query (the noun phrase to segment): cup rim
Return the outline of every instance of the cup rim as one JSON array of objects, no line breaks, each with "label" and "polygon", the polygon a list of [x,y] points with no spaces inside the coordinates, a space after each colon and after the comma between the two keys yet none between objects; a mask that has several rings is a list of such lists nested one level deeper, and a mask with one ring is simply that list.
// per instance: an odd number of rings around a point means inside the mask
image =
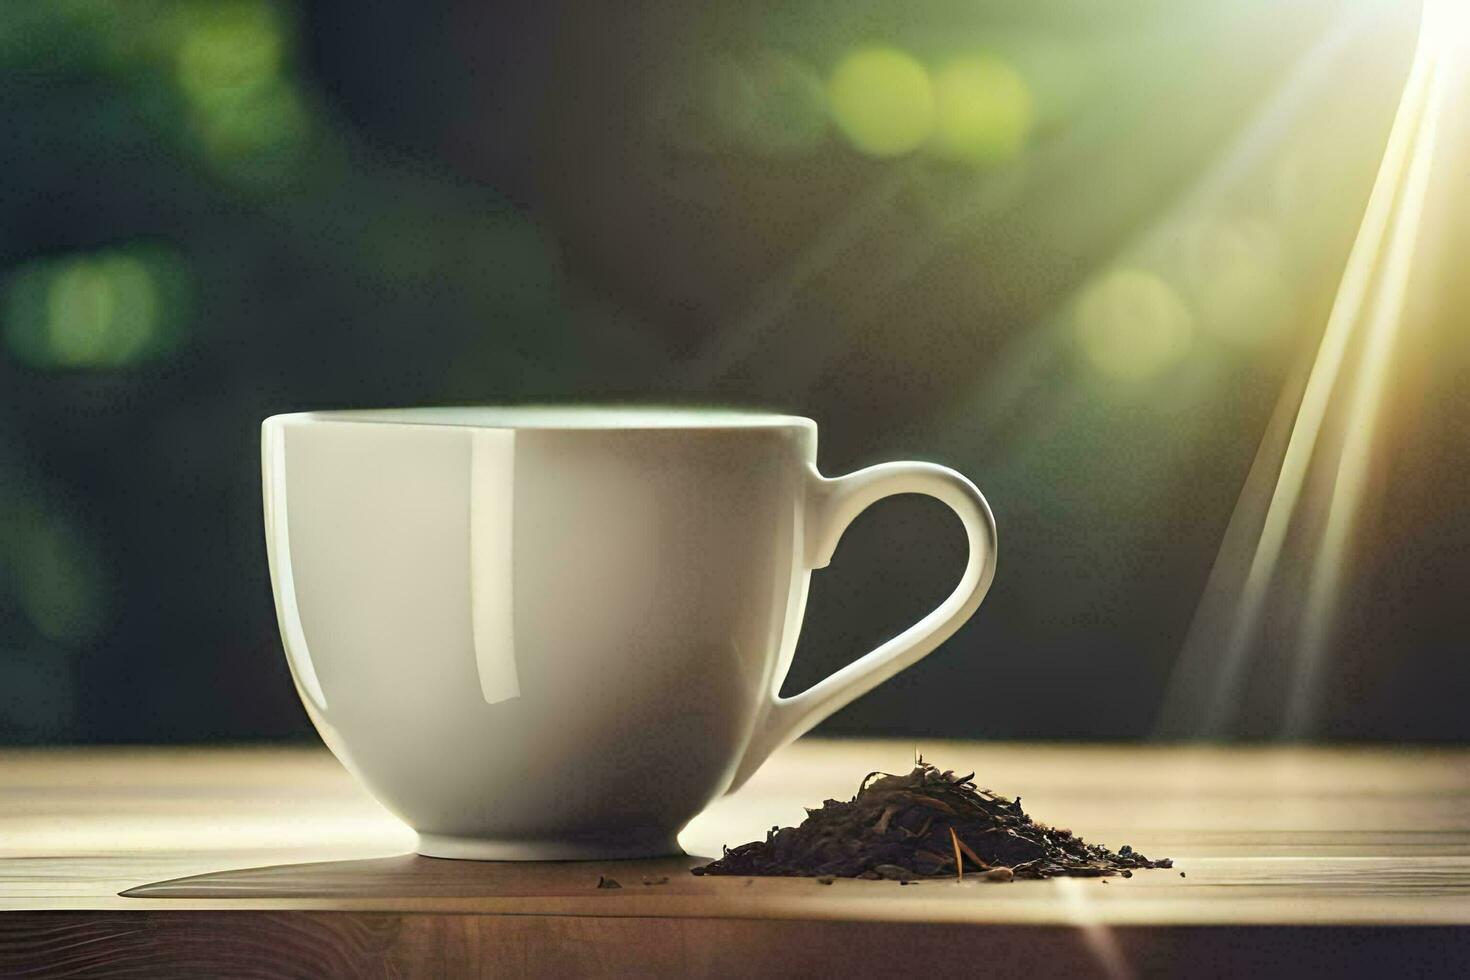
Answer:
[{"label": "cup rim", "polygon": [[551,405],[483,406],[466,405],[307,411],[274,415],[264,419],[262,426],[324,422],[408,426],[444,426],[479,429],[573,431],[677,430],[685,431],[773,428],[804,428],[815,432],[816,422],[808,417],[750,410],[712,407],[641,405]]}]

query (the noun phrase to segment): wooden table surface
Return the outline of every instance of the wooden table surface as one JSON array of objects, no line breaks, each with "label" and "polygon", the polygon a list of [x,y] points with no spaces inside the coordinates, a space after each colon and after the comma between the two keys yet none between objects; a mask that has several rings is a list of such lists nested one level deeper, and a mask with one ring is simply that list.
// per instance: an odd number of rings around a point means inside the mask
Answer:
[{"label": "wooden table surface", "polygon": [[[1019,972],[1044,975],[1299,974],[1305,970],[1470,975],[1470,750],[1087,747],[925,741],[918,748],[941,767],[977,771],[980,784],[1023,799],[1028,813],[1098,842],[1176,859],[1176,869],[1139,872],[1132,877],[1011,883],[929,881],[918,883],[693,877],[689,860],[522,864],[442,861],[411,856],[412,835],[366,796],[325,751],[309,749],[61,749],[0,752],[0,975],[113,975],[368,976],[923,973]],[[803,818],[802,806],[850,796],[869,770],[907,771],[916,749],[912,742],[808,740],[778,753],[741,793],[718,802],[680,837],[689,853],[709,855]],[[618,879],[621,889],[597,888],[602,875]]]}]

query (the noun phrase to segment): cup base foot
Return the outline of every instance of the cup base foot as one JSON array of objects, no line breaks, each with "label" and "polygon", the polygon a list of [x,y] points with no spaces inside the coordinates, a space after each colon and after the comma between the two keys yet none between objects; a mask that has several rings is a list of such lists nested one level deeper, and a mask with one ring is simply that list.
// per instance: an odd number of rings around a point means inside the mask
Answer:
[{"label": "cup base foot", "polygon": [[418,834],[417,854],[429,857],[463,860],[498,861],[566,861],[650,858],[683,855],[683,851],[674,837],[609,839],[605,841],[497,839],[428,834]]}]

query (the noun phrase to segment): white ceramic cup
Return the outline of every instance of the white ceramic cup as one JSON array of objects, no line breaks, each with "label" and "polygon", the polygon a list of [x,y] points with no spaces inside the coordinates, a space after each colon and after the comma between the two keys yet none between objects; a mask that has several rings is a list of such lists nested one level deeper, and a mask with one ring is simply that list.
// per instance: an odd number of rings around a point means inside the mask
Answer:
[{"label": "white ceramic cup", "polygon": [[[376,798],[418,832],[420,854],[493,860],[634,857],[679,853],[676,834],[712,800],[741,785],[772,751],[931,651],[974,613],[994,576],[996,543],[992,514],[975,485],[951,469],[920,462],[887,463],[829,480],[815,470],[816,426],[810,419],[776,415],[653,409],[514,409],[468,408],[307,413],[269,417],[262,426],[265,526],[278,618],[297,691],[325,743]],[[875,650],[795,697],[778,696],[798,639],[811,569],[825,567],[848,522],[880,497],[924,493],[949,504],[965,526],[970,555],[959,585],[932,613]]]}]

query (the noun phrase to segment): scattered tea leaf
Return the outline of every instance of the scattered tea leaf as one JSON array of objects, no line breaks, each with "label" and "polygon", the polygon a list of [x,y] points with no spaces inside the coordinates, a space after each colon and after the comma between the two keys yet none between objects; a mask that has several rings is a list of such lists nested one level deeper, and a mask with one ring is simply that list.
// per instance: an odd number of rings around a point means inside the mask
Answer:
[{"label": "scattered tea leaf", "polygon": [[597,887],[600,889],[618,889],[622,887],[618,881],[610,877],[604,876],[599,876]]},{"label": "scattered tea leaf", "polygon": [[1116,852],[1086,842],[1068,829],[1055,829],[1033,820],[1016,801],[975,785],[971,774],[957,776],[920,760],[907,776],[872,772],[860,782],[857,794],[849,801],[827,800],[820,808],[808,809],[806,819],[797,827],[773,827],[764,840],[725,849],[721,859],[691,870],[695,875],[810,876],[825,884],[838,877],[900,880],[963,875],[966,859],[989,880],[1037,879],[1061,876],[1102,877],[1131,876],[1134,869],[1173,867],[1170,859],[1150,860],[1126,844]]},{"label": "scattered tea leaf", "polygon": [[961,839],[956,834],[953,841],[959,849],[976,864],[980,870],[987,870],[990,866],[978,857],[972,849]]}]

